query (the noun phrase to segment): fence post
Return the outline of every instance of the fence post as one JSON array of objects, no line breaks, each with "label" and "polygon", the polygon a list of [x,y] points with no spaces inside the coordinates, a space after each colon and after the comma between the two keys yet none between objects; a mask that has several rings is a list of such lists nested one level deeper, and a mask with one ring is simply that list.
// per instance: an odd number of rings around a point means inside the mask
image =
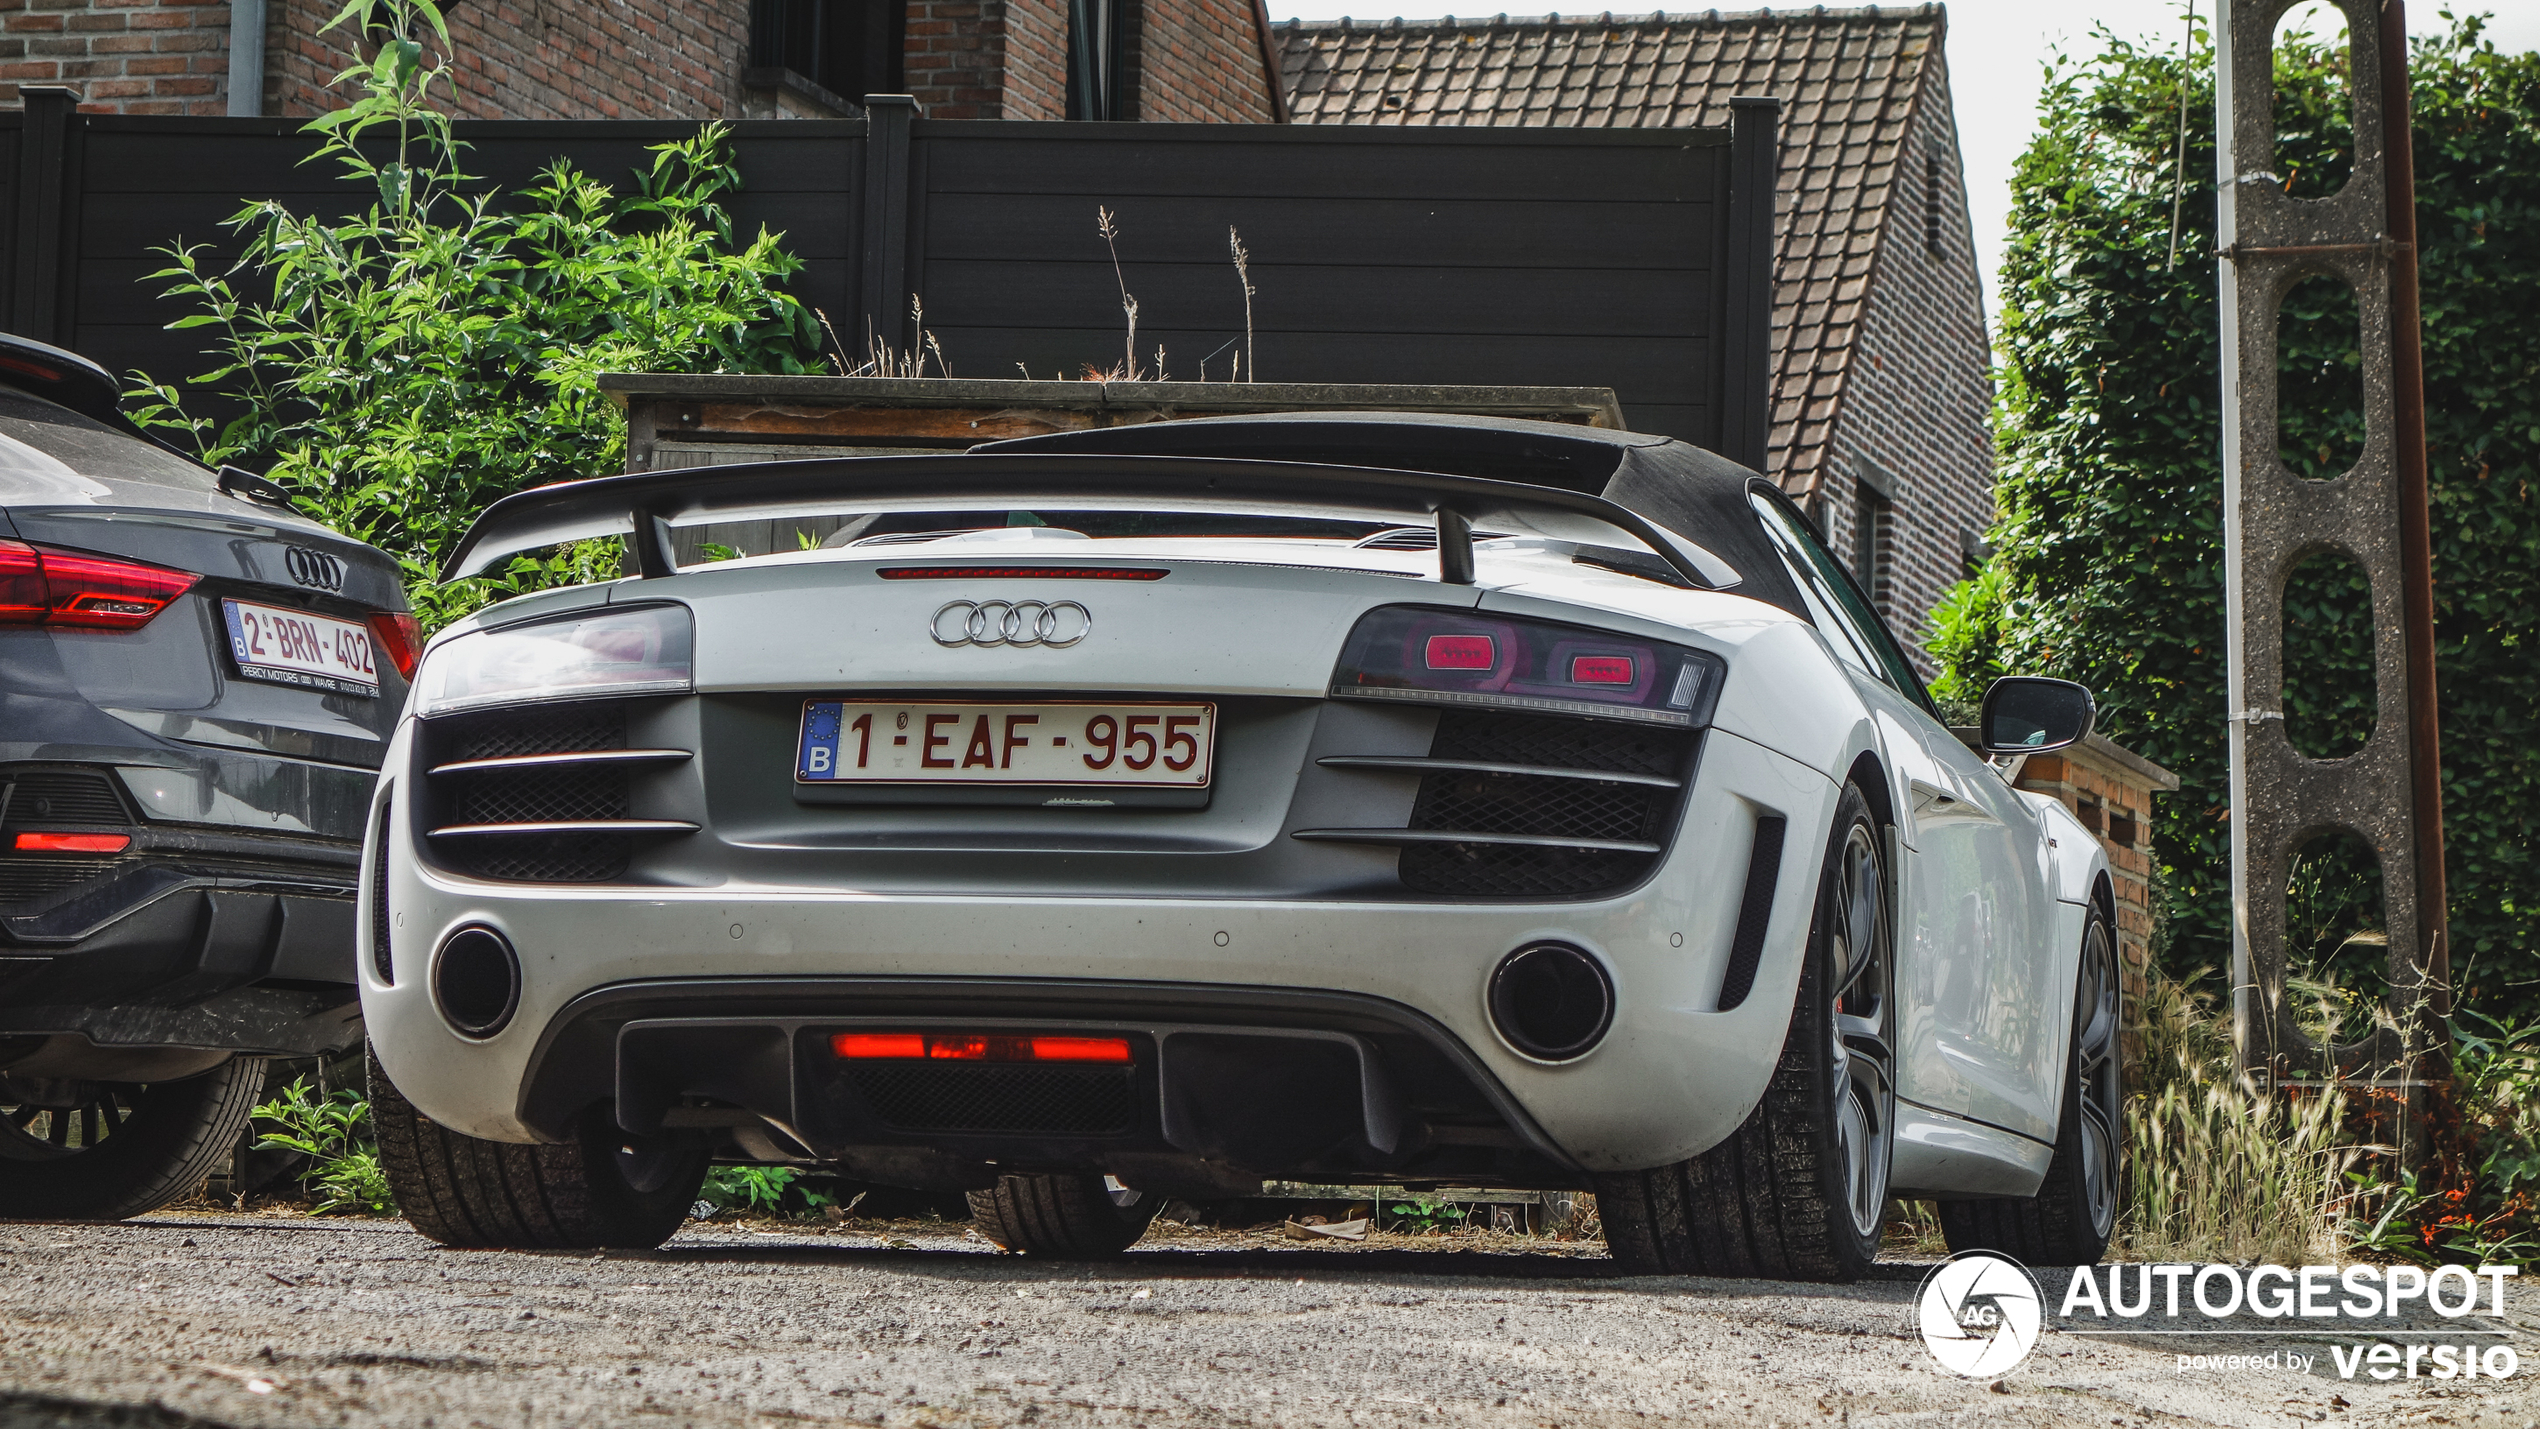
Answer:
[{"label": "fence post", "polygon": [[71,345],[69,302],[65,301],[66,274],[76,274],[78,94],[67,87],[27,86],[21,89],[24,107],[14,240],[14,267],[9,288],[9,328],[20,335],[66,347]]},{"label": "fence post", "polygon": [[910,333],[909,252],[912,201],[911,124],[923,111],[911,95],[867,95],[864,100],[867,133],[863,171],[859,336],[867,343],[877,340],[898,349],[918,340]]},{"label": "fence post", "polygon": [[1779,161],[1779,98],[1743,96],[1732,98],[1729,179],[1730,212],[1722,264],[1725,293],[1720,399],[1720,454],[1761,473],[1766,467],[1771,419],[1770,327],[1775,273],[1775,229]]},{"label": "fence post", "polygon": [[[2431,611],[2420,375],[2418,371],[2404,21],[2398,0],[2336,0],[2349,26],[2355,145],[2352,179],[2336,195],[2294,199],[2274,166],[2273,35],[2291,0],[2217,0],[2216,109],[2233,904],[2234,1035],[2244,1064],[2271,1074],[2362,1075],[2404,1088],[2413,1111],[2423,1076],[2440,1069],[2448,1001],[2438,775],[2435,764]],[[2306,1036],[2285,1004],[2287,879],[2294,859],[2311,838],[2343,830],[2371,845],[2382,875],[2392,1024],[2349,1046],[2318,1046]],[[2321,550],[2350,558],[2368,575],[2373,611],[2377,722],[2362,751],[2332,762],[2306,758],[2284,734],[2284,583],[2298,561]],[[2279,459],[2278,329],[2286,293],[2309,276],[2336,277],[2356,294],[2366,437],[2357,465],[2329,481],[2302,480]]]}]

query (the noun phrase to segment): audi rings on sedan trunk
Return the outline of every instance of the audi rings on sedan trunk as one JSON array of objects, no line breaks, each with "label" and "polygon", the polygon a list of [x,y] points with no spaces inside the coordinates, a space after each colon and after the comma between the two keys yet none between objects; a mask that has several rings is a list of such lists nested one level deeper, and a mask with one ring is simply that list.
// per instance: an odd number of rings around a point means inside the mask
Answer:
[{"label": "audi rings on sedan trunk", "polygon": [[990,648],[999,646],[1065,648],[1081,642],[1090,632],[1093,623],[1088,609],[1076,601],[1055,602],[953,601],[937,609],[929,626],[934,642],[948,648],[967,646]]}]

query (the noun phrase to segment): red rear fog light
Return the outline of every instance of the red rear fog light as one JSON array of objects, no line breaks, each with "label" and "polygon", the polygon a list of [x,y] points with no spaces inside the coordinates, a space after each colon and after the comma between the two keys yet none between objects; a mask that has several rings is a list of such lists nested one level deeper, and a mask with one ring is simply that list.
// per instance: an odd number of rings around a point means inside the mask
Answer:
[{"label": "red rear fog light", "polygon": [[838,1033],[831,1037],[832,1054],[844,1060],[945,1060],[1000,1062],[1059,1062],[1128,1064],[1132,1059],[1128,1038],[1118,1037],[888,1033]]},{"label": "red rear fog light", "polygon": [[1443,634],[1427,637],[1424,662],[1430,670],[1456,670],[1489,671],[1496,665],[1496,643],[1491,636]]},{"label": "red rear fog light", "polygon": [[1575,656],[1572,661],[1571,679],[1573,683],[1586,684],[1631,685],[1635,679],[1634,661],[1628,656]]},{"label": "red rear fog light", "polygon": [[119,853],[129,848],[131,837],[123,834],[53,832],[23,832],[15,835],[14,846],[17,851],[104,854]]}]

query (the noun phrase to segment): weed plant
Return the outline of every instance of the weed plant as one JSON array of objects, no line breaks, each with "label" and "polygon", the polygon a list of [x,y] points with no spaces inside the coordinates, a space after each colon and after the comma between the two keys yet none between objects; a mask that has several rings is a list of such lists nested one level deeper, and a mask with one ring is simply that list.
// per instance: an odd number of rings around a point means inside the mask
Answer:
[{"label": "weed plant", "polygon": [[378,1215],[395,1214],[393,1196],[380,1163],[367,1100],[361,1093],[348,1088],[321,1095],[304,1077],[290,1083],[275,1098],[253,1109],[254,1125],[262,1132],[254,1148],[295,1151],[309,1158],[310,1166],[298,1179],[302,1191],[312,1202],[313,1214],[352,1213]]}]

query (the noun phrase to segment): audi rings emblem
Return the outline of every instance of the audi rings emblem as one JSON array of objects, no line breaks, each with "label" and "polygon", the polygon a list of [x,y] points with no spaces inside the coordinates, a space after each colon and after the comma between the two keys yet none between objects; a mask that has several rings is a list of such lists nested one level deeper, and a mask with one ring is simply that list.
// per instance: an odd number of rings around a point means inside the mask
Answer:
[{"label": "audi rings emblem", "polygon": [[937,609],[929,626],[930,635],[940,646],[1068,648],[1081,641],[1090,633],[1092,622],[1088,608],[1074,601],[1057,602],[953,601]]},{"label": "audi rings emblem", "polygon": [[301,546],[285,546],[284,553],[286,569],[295,582],[304,586],[331,591],[340,591],[345,581],[345,571],[341,562],[333,556]]}]

